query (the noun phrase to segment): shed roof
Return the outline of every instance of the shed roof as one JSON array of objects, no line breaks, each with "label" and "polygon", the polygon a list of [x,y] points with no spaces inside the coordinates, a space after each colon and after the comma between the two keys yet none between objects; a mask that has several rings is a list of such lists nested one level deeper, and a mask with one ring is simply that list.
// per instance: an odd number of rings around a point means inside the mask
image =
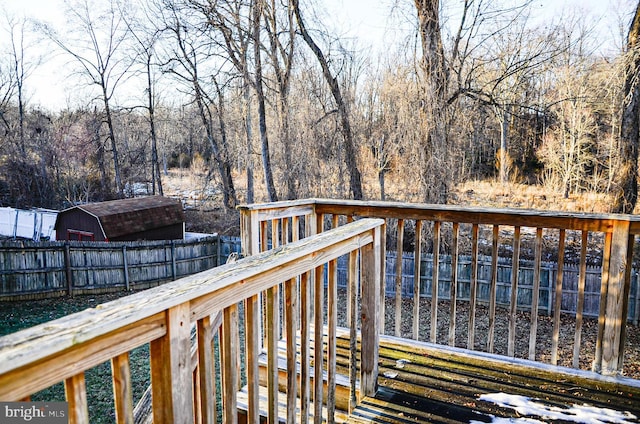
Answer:
[{"label": "shed roof", "polygon": [[181,201],[161,196],[151,196],[138,198],[124,199],[79,205],[66,210],[61,213],[77,209],[84,211],[98,218],[106,238],[113,238],[128,234],[136,233],[184,222],[184,214]]}]

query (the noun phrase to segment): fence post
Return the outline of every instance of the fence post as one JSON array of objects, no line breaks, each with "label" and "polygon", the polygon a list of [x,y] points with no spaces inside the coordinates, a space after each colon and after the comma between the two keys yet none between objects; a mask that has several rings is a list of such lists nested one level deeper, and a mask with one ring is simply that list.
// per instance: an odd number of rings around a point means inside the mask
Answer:
[{"label": "fence post", "polygon": [[127,250],[126,245],[123,245],[122,248],[123,259],[124,275],[126,291],[130,291],[130,285],[129,274],[127,256]]},{"label": "fence post", "polygon": [[631,273],[631,268],[633,248],[633,235],[629,233],[630,225],[629,221],[615,220],[613,224],[610,247],[610,251],[605,253],[605,259],[609,253],[609,267],[603,266],[603,271],[608,270],[608,275],[603,276],[604,286],[602,290],[599,321],[599,330],[596,357],[593,366],[594,371],[599,372],[604,375],[612,375],[619,374],[622,370],[624,354],[625,336],[625,331],[627,320]]},{"label": "fence post", "polygon": [[70,253],[70,245],[68,241],[64,243],[64,255],[65,271],[67,290],[67,296],[73,296],[73,276],[71,268]]},{"label": "fence post", "polygon": [[216,237],[216,266],[220,266],[222,264],[221,259],[221,237],[223,237],[219,234],[217,234]]},{"label": "fence post", "polygon": [[176,280],[177,276],[176,262],[175,253],[175,241],[171,239],[171,254],[172,274],[172,280]]},{"label": "fence post", "polygon": [[638,319],[640,316],[640,280],[638,274],[638,270],[637,268],[633,270],[634,279],[636,284],[635,287],[636,289],[635,294],[633,316],[633,325],[638,326]]}]

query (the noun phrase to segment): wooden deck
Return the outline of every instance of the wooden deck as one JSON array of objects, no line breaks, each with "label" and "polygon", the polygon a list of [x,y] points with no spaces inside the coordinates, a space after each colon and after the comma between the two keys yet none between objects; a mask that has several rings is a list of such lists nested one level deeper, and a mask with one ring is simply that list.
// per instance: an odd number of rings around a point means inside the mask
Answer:
[{"label": "wooden deck", "polygon": [[[248,422],[258,423],[267,415],[269,422],[308,422],[313,413],[329,422],[504,422],[516,417],[530,417],[529,422],[640,422],[640,381],[622,378],[631,287],[631,266],[636,236],[640,234],[640,216],[575,215],[528,211],[480,210],[424,205],[313,200],[247,207],[240,211],[244,259],[0,338],[0,401],[28,400],[36,392],[64,381],[70,424],[89,424],[85,371],[110,360],[112,367],[113,399],[117,424],[134,422],[129,352],[144,345],[149,347],[151,381],[151,412],[154,424],[208,423],[236,423],[245,402]],[[402,280],[396,271],[394,322],[385,322],[386,287],[385,258],[387,232],[396,227],[397,245],[401,251],[405,219],[418,229],[423,225],[432,227],[433,264],[439,265],[443,225],[452,231],[452,262],[461,255],[461,234],[470,234],[472,277],[467,318],[440,320],[438,266],[432,267],[430,288],[415,271],[412,288],[415,300],[426,290],[430,295],[430,314],[420,313],[417,301],[411,313],[402,314]],[[558,367],[562,341],[562,297],[570,288],[564,286],[561,269],[567,239],[581,239],[579,280],[572,355],[575,364],[585,349],[594,360],[591,371]],[[546,363],[532,361],[541,341],[537,332],[539,283],[544,231],[557,234],[558,267],[552,312],[551,354]],[[519,272],[521,227],[535,228],[532,298],[530,306],[529,360],[514,359],[516,341],[523,336],[517,332]],[[595,344],[582,342],[588,239],[602,240],[602,273],[600,283],[598,333]],[[513,249],[508,330],[495,327],[499,237],[502,225],[511,228]],[[477,327],[478,254],[481,242],[493,250],[487,329]],[[468,330],[467,350],[434,344],[440,329],[455,337],[457,324]],[[413,338],[419,335],[421,315],[429,315],[429,343],[400,338],[402,325],[411,325]],[[338,258],[348,258],[346,308],[338,303]],[[498,336],[509,341],[505,357],[496,355],[492,344]],[[487,334],[488,353],[474,351],[474,337]],[[344,308],[346,325],[360,332],[338,329],[338,308]],[[461,301],[453,291],[449,294],[450,316],[457,316],[456,305]],[[422,249],[415,243],[415,270],[419,270]],[[238,392],[241,379],[247,383],[246,395]],[[395,337],[381,335],[390,323]],[[481,226],[490,232],[482,241]]]},{"label": "wooden deck", "polygon": [[[586,413],[609,417],[611,421],[601,422],[633,423],[640,422],[640,381],[621,377],[604,377],[594,372],[579,372],[520,359],[510,359],[500,356],[387,336],[381,336],[379,354],[379,387],[375,396],[362,398],[358,406],[349,413],[348,361],[349,351],[349,331],[341,327],[337,339],[337,359],[336,422],[357,423],[490,423],[497,419],[527,418],[541,422],[584,422]],[[245,422],[246,391],[241,391],[238,398],[240,422]],[[511,401],[514,405],[510,408],[482,398],[499,396],[501,400]],[[527,413],[519,408],[547,409],[548,416]],[[285,390],[286,371],[282,357],[280,371],[281,390]],[[285,422],[286,395],[282,392],[280,422]],[[267,404],[265,393],[261,402]],[[266,412],[261,418],[266,422]]]}]

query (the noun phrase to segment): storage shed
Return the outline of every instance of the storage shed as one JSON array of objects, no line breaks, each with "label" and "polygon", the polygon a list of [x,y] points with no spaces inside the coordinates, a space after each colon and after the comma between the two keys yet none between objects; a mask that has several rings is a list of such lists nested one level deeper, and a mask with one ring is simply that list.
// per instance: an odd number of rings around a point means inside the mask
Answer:
[{"label": "storage shed", "polygon": [[184,235],[184,214],[181,201],[160,196],[143,197],[110,201],[80,205],[64,210],[58,214],[55,226],[57,240],[125,241],[146,240],[160,240],[183,239]]}]

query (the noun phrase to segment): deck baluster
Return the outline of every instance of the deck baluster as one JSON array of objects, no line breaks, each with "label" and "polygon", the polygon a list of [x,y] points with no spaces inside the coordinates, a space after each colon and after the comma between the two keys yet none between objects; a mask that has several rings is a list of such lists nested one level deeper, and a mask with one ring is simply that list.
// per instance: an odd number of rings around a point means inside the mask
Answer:
[{"label": "deck baluster", "polygon": [[561,321],[562,291],[564,272],[564,262],[566,231],[562,228],[559,233],[558,254],[557,270],[554,294],[553,327],[551,354],[551,364],[557,365]]},{"label": "deck baluster", "polygon": [[114,401],[116,420],[117,424],[124,423],[133,423],[133,409],[132,392],[131,377],[129,361],[129,353],[126,352],[111,359],[112,377],[113,381]]},{"label": "deck baluster", "polygon": [[437,342],[438,303],[439,281],[439,255],[441,236],[441,225],[440,221],[434,221],[433,248],[432,284],[431,299],[431,311],[430,334],[430,340],[433,344]]},{"label": "deck baluster", "polygon": [[495,333],[496,301],[497,291],[498,265],[499,225],[493,225],[492,240],[492,251],[491,272],[491,276],[489,298],[489,322],[487,338],[488,340],[488,353],[494,353]]},{"label": "deck baluster", "polygon": [[239,379],[239,368],[238,364],[239,352],[237,329],[238,329],[238,308],[237,304],[233,304],[224,309],[223,316],[221,344],[223,373],[222,374],[222,389],[223,419],[226,424],[237,424],[237,383]]},{"label": "deck baluster", "polygon": [[477,279],[478,269],[478,240],[479,226],[476,224],[472,224],[472,250],[471,257],[472,255],[470,290],[469,315],[468,326],[468,340],[467,344],[468,348],[473,350],[475,346],[475,321],[477,298],[477,291],[478,283]]},{"label": "deck baluster", "polygon": [[420,310],[421,288],[421,265],[422,257],[421,253],[422,247],[422,228],[423,224],[422,220],[416,220],[415,233],[414,265],[413,300],[414,298],[413,307],[413,320],[412,331],[413,339],[418,340],[419,336]]},{"label": "deck baluster", "polygon": [[534,253],[534,261],[533,284],[530,332],[529,343],[529,360],[535,361],[536,349],[537,332],[538,320],[539,296],[541,267],[542,247],[542,239],[543,229],[538,227],[536,230],[536,235]]},{"label": "deck baluster", "polygon": [[86,386],[84,372],[82,372],[71,377],[65,380],[65,396],[68,403],[69,413],[69,424],[89,424],[88,408],[87,403]]},{"label": "deck baluster", "polygon": [[520,246],[521,228],[517,225],[514,230],[513,243],[512,268],[511,283],[511,291],[509,319],[508,348],[508,356],[515,357],[515,351],[516,325],[517,324],[518,282],[520,250]]},{"label": "deck baluster", "polygon": [[348,279],[347,286],[349,287],[347,300],[349,307],[348,320],[348,324],[350,331],[350,345],[349,352],[350,356],[349,365],[350,392],[349,401],[349,412],[354,409],[357,403],[356,390],[357,368],[357,336],[358,326],[357,322],[358,300],[358,251],[352,251],[349,256],[348,269]]},{"label": "deck baluster", "polygon": [[286,359],[287,367],[287,383],[286,387],[287,399],[287,423],[296,423],[296,402],[298,394],[297,367],[297,342],[298,302],[297,278],[293,278],[286,281],[284,285],[285,292],[286,328],[286,343],[287,355]]},{"label": "deck baluster", "polygon": [[309,421],[309,416],[311,412],[310,403],[310,395],[311,391],[310,382],[310,370],[311,366],[310,353],[311,345],[310,341],[311,333],[311,287],[310,282],[311,276],[311,272],[307,272],[301,275],[300,284],[300,325],[301,339],[300,356],[300,398],[301,424],[307,424]]},{"label": "deck baluster", "polygon": [[452,225],[451,268],[450,311],[448,344],[455,347],[456,325],[457,298],[458,282],[458,272],[459,238],[459,223],[454,221]]},{"label": "deck baluster", "polygon": [[583,313],[585,297],[587,262],[588,232],[583,230],[581,243],[580,264],[576,313],[576,328],[574,337],[573,368],[579,368],[579,358],[580,354],[583,319]]},{"label": "deck baluster", "polygon": [[403,259],[404,222],[404,219],[398,219],[397,224],[397,242],[396,246],[395,283],[395,318],[394,335],[397,337],[401,337],[402,309],[402,281]]}]

